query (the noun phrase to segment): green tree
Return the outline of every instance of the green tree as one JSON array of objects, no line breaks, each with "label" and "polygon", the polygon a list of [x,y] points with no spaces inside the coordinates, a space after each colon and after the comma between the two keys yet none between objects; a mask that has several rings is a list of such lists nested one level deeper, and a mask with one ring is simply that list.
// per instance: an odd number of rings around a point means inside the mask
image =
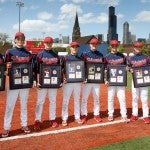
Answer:
[{"label": "green tree", "polygon": [[121,54],[122,53],[124,52],[124,48],[122,44],[120,44],[118,48],[118,50]]},{"label": "green tree", "polygon": [[146,46],[144,42],[141,43],[143,43],[142,52],[143,53],[149,56],[150,56],[150,52]]}]

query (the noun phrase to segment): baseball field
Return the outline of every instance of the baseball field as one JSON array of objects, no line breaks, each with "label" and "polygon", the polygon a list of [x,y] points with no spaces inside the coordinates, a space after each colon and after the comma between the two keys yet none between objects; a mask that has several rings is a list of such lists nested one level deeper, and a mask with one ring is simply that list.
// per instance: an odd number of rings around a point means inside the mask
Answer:
[{"label": "baseball field", "polygon": [[[36,94],[37,89],[35,88],[30,89],[30,92],[28,104],[28,124],[31,129],[31,133],[26,135],[21,131],[20,118],[20,107],[19,98],[15,107],[12,122],[10,137],[6,138],[0,138],[0,150],[9,150],[13,149],[18,150],[37,150],[41,149],[48,150],[48,149],[55,150],[68,150],[99,149],[107,150],[109,149],[113,150],[128,149],[136,149],[135,145],[139,146],[139,150],[141,149],[140,146],[145,145],[141,148],[145,150],[150,147],[150,124],[145,124],[141,118],[142,114],[142,110],[141,101],[139,101],[139,120],[135,121],[136,122],[125,123],[121,121],[119,102],[115,96],[115,113],[114,115],[115,119],[112,123],[107,120],[107,89],[105,85],[101,83],[100,100],[100,105],[101,109],[100,114],[102,119],[102,123],[96,123],[93,117],[93,106],[92,95],[90,95],[88,103],[88,119],[87,123],[82,125],[78,125],[74,120],[73,111],[73,97],[71,97],[69,105],[69,124],[66,128],[61,125],[61,118],[62,96],[62,88],[58,89],[57,100],[57,120],[59,123],[59,128],[54,128],[50,127],[48,119],[48,113],[49,103],[48,98],[46,98],[43,111],[42,118],[43,121],[42,126],[42,131],[36,133],[33,128],[35,114]],[[6,97],[6,91],[1,91],[0,102],[0,132],[3,128],[3,121],[5,109]],[[132,110],[131,99],[131,93],[130,89],[126,89],[126,97],[128,117],[132,116],[131,115]],[[150,105],[150,97],[149,99],[149,107]],[[112,143],[114,145],[108,145]]]}]

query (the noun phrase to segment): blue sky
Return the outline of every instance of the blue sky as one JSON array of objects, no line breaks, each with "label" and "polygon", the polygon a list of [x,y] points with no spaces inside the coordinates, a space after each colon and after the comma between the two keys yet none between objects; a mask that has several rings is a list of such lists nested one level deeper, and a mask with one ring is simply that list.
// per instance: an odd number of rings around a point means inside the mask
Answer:
[{"label": "blue sky", "polygon": [[[78,12],[79,20],[81,35],[83,36],[97,34],[104,34],[104,38],[106,41],[108,29],[108,8],[110,5],[115,6],[115,13],[117,16],[117,32],[119,36],[119,40],[123,41],[122,40],[123,28],[123,24],[126,20],[129,24],[129,29],[132,34],[136,34],[136,38],[148,38],[150,33],[150,0],[20,0],[24,3],[24,7],[21,8],[21,31],[25,33],[27,39],[40,39],[46,36],[51,36],[54,38],[60,37],[60,34],[64,36],[70,36],[70,40],[72,34],[75,17],[76,11]],[[14,34],[18,31],[19,13],[19,9],[16,5],[16,0],[0,0],[0,32],[9,34],[10,40],[13,40]]]}]

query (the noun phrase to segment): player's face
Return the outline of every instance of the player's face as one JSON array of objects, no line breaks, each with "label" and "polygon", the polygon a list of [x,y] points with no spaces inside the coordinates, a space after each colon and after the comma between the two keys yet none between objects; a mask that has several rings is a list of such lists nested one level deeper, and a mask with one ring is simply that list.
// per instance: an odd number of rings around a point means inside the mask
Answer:
[{"label": "player's face", "polygon": [[141,53],[142,49],[142,47],[134,47],[134,51],[137,53]]},{"label": "player's face", "polygon": [[72,46],[71,48],[70,46],[71,53],[72,55],[76,55],[78,51],[78,46]]},{"label": "player's face", "polygon": [[90,46],[91,50],[95,51],[96,49],[97,51],[98,43],[90,43]]},{"label": "player's face", "polygon": [[116,53],[118,48],[118,45],[111,45],[111,51],[112,53]]},{"label": "player's face", "polygon": [[45,43],[44,43],[46,51],[47,50],[51,50],[52,48],[53,43],[49,42]]},{"label": "player's face", "polygon": [[15,42],[16,46],[20,48],[24,46],[25,38],[20,36],[21,37],[17,37],[15,40]]}]

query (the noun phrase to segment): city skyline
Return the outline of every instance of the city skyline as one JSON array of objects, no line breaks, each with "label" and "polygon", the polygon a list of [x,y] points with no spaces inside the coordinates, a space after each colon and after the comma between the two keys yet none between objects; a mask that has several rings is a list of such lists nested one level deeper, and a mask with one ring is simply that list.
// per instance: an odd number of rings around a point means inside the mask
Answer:
[{"label": "city skyline", "polygon": [[[123,26],[124,22],[128,22],[130,26],[129,30],[130,30],[131,34],[135,34],[137,38],[144,38],[148,39],[150,31],[149,32],[150,18],[150,0],[131,0],[133,1],[127,0],[126,1],[120,0],[58,0],[57,2],[53,0],[44,0],[40,1],[32,0],[28,1],[26,0],[22,0],[25,6],[21,8],[20,15],[20,25],[21,31],[25,33],[27,39],[39,38],[43,38],[45,36],[52,36],[53,38],[57,38],[61,35],[70,37],[71,40],[73,28],[76,12],[78,13],[81,36],[93,35],[98,34],[103,34],[105,42],[107,40],[108,26],[108,6],[115,6],[115,13],[117,17],[117,29],[118,39],[122,42],[123,32]],[[5,33],[9,35],[11,40],[13,36],[18,30],[19,23],[18,16],[19,16],[18,12],[18,8],[16,5],[17,0],[0,0],[0,17],[1,21],[0,30],[1,33]]]}]

